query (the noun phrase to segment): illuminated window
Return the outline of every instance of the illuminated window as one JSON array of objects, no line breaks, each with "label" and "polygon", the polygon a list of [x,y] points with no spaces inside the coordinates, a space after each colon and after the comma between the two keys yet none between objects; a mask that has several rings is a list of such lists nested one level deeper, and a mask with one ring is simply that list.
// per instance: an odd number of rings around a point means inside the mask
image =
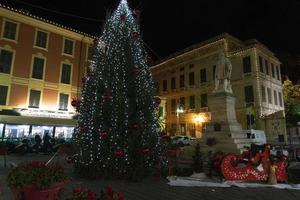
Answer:
[{"label": "illuminated window", "polygon": [[5,38],[13,40],[16,40],[17,26],[17,24],[9,21],[5,21],[3,36]]},{"label": "illuminated window", "polygon": [[70,84],[71,74],[71,65],[67,64],[62,64],[61,71],[61,83],[68,84]]},{"label": "illuminated window", "polygon": [[68,110],[68,103],[69,95],[67,94],[60,93],[59,104],[59,110]]},{"label": "illuminated window", "polygon": [[48,33],[46,32],[41,31],[37,30],[36,37],[35,46],[43,48],[47,48],[48,37]]},{"label": "illuminated window", "polygon": [[13,56],[13,52],[2,49],[1,48],[0,57],[0,73],[4,73],[9,74],[11,73],[12,63]]},{"label": "illuminated window", "polygon": [[41,91],[34,90],[30,90],[29,105],[28,107],[33,108],[39,108],[40,101]]},{"label": "illuminated window", "polygon": [[74,43],[74,41],[72,41],[74,40],[64,39],[64,46],[63,53],[70,55],[73,55]]},{"label": "illuminated window", "polygon": [[7,95],[8,90],[8,86],[0,85],[0,105],[6,105]]},{"label": "illuminated window", "polygon": [[33,65],[32,74],[32,78],[39,79],[43,79],[44,66],[45,62],[43,61],[46,61],[42,58],[36,57],[34,57]]}]

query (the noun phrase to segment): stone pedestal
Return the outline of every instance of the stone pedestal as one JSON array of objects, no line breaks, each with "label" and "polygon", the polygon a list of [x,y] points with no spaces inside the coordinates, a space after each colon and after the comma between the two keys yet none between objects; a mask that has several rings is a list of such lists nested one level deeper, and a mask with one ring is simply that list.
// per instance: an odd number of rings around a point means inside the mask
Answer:
[{"label": "stone pedestal", "polygon": [[[212,150],[213,152],[220,151],[227,153],[240,153],[241,146],[239,146],[236,139],[245,137],[244,136],[241,125],[238,122],[236,118],[235,105],[235,97],[231,93],[225,92],[212,93],[212,94],[208,96],[208,103],[209,109],[211,113],[211,122],[206,127],[206,131],[202,134],[202,138],[200,139],[201,151],[207,152],[208,150]],[[209,146],[209,143],[216,144]]]}]

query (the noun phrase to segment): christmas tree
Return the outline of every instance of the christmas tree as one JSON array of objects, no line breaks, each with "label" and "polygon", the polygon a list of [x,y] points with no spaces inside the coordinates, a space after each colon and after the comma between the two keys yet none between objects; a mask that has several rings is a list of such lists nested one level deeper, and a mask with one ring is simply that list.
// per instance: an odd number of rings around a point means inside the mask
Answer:
[{"label": "christmas tree", "polygon": [[77,149],[74,166],[76,171],[82,174],[104,177],[113,177],[135,179],[143,177],[154,170],[162,151],[162,148],[159,135],[159,126],[156,112],[156,108],[160,102],[159,98],[154,96],[154,86],[146,58],[146,54],[141,37],[137,20],[139,12],[137,10],[131,11],[126,0],[121,0],[120,4],[114,12],[108,18],[104,26],[102,36],[94,41],[94,50],[92,62],[89,68],[91,70],[84,79],[84,84],[79,109],[78,127],[74,131],[74,139]]}]

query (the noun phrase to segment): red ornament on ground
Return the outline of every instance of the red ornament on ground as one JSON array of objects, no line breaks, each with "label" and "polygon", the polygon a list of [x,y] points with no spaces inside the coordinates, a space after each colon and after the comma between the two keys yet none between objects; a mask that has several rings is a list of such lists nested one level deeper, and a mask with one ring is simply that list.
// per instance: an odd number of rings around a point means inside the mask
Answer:
[{"label": "red ornament on ground", "polygon": [[101,131],[100,130],[99,135],[103,138],[107,137],[108,133],[107,131]]},{"label": "red ornament on ground", "polygon": [[120,19],[123,23],[126,19],[126,15],[121,15],[120,18]]},{"label": "red ornament on ground", "polygon": [[119,149],[114,152],[114,153],[117,158],[121,157],[123,154],[123,152]]},{"label": "red ornament on ground", "polygon": [[142,152],[144,155],[148,155],[150,151],[149,148],[145,147],[146,148],[143,148]]},{"label": "red ornament on ground", "polygon": [[137,75],[140,71],[140,69],[136,67],[135,66],[132,70],[135,75]]},{"label": "red ornament on ground", "polygon": [[136,39],[139,35],[139,33],[134,31],[134,32],[131,33],[132,38]]}]

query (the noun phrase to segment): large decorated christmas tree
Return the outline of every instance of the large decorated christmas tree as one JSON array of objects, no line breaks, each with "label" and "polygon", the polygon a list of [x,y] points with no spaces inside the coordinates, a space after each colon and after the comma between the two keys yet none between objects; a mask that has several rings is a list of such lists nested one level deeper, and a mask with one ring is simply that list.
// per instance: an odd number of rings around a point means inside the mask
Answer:
[{"label": "large decorated christmas tree", "polygon": [[94,47],[93,58],[87,74],[84,80],[82,95],[78,109],[79,113],[78,126],[75,130],[74,139],[77,149],[75,157],[75,170],[82,174],[91,176],[110,177],[137,179],[151,173],[155,168],[162,150],[160,143],[158,124],[156,109],[160,101],[159,97],[154,97],[154,87],[149,68],[147,64],[146,54],[141,37],[137,20],[139,12],[137,10],[131,11],[126,0],[122,0],[117,8],[108,18],[104,26],[102,36],[94,41]]}]

